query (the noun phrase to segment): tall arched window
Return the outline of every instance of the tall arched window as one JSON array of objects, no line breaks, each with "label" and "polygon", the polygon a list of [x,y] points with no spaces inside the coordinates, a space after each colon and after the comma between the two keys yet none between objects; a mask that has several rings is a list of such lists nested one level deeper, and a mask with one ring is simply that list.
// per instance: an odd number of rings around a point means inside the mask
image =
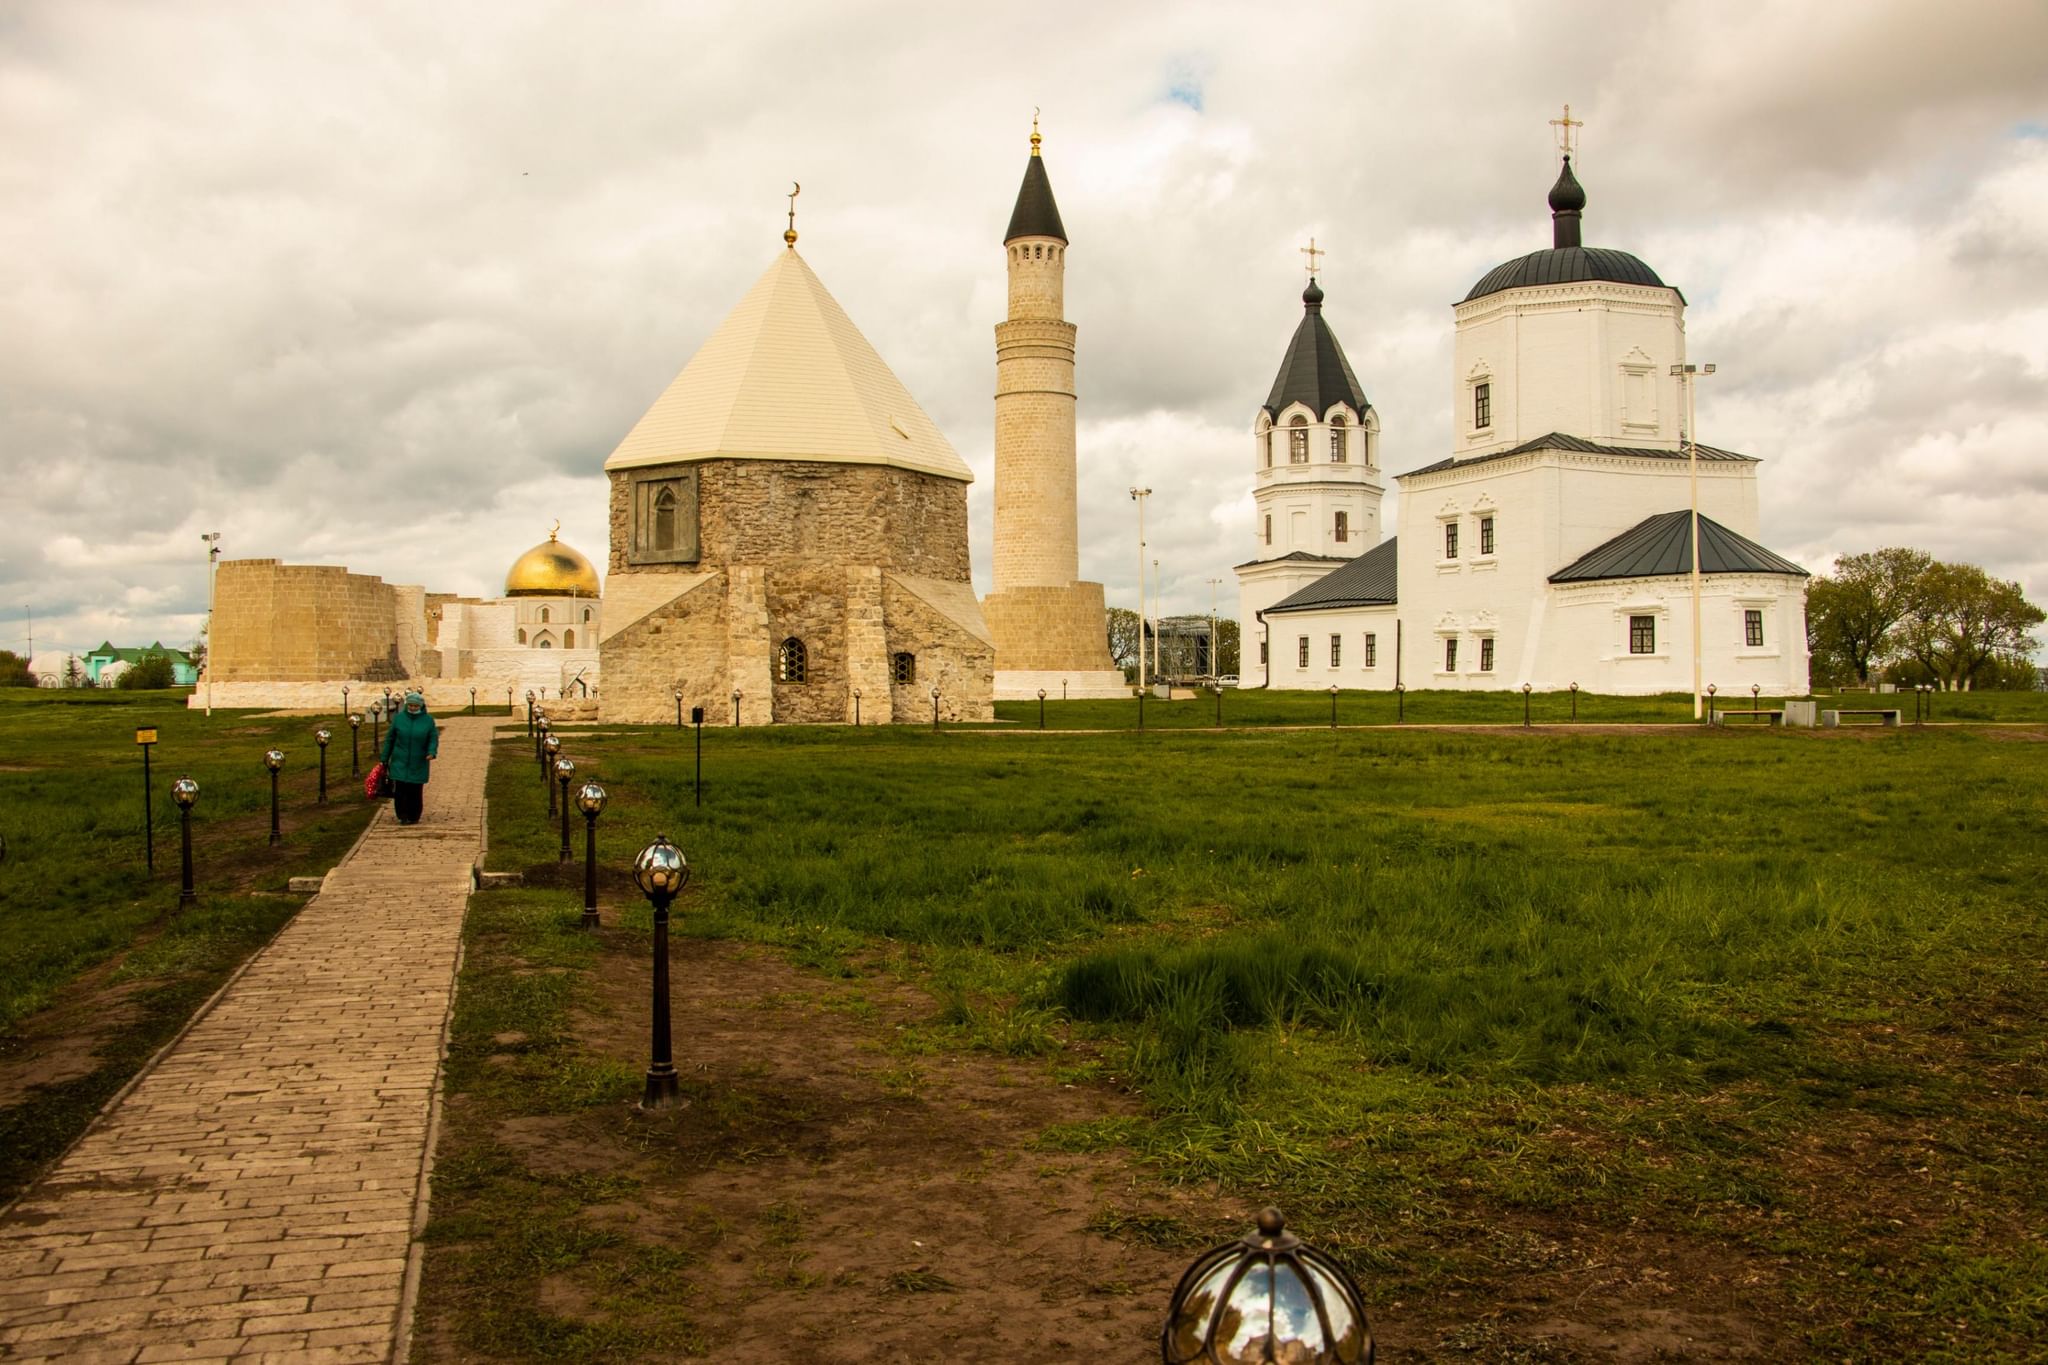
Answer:
[{"label": "tall arched window", "polygon": [[676,546],[677,498],[673,487],[663,486],[656,494],[653,502],[652,533],[652,549],[659,551],[672,551]]},{"label": "tall arched window", "polygon": [[778,681],[785,683],[804,683],[807,679],[807,656],[805,647],[800,640],[789,638],[782,642],[778,652]]},{"label": "tall arched window", "polygon": [[523,628],[516,630],[516,643],[523,645],[528,643],[528,639],[527,632]]},{"label": "tall arched window", "polygon": [[1290,464],[1307,464],[1309,460],[1309,438],[1307,418],[1297,415],[1290,424]]},{"label": "tall arched window", "polygon": [[585,607],[582,611],[582,620],[587,623],[592,619],[592,608]]},{"label": "tall arched window", "polygon": [[563,648],[570,649],[575,647],[575,634],[573,629],[565,629],[563,637]]},{"label": "tall arched window", "polygon": [[1334,532],[1334,540],[1339,543],[1346,543],[1348,539],[1349,525],[1347,511],[1337,511],[1335,515]]},{"label": "tall arched window", "polygon": [[544,624],[550,622],[550,609],[544,606],[539,609],[538,620]]},{"label": "tall arched window", "polygon": [[1341,414],[1335,414],[1330,417],[1330,458],[1332,463],[1343,463],[1347,462],[1346,439],[1347,435],[1345,420]]}]

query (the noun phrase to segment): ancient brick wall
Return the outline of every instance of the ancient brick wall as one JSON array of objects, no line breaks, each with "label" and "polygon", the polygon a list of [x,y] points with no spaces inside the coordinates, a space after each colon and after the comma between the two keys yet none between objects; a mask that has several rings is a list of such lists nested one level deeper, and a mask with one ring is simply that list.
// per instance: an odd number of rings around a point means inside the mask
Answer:
[{"label": "ancient brick wall", "polygon": [[707,723],[730,724],[732,679],[728,666],[727,578],[721,573],[705,579],[693,589],[606,639],[601,646],[602,674],[599,690],[602,716],[607,721],[634,723],[673,723],[676,709],[674,690],[682,689],[684,714],[697,705],[705,708]]},{"label": "ancient brick wall", "polygon": [[890,685],[893,717],[898,723],[930,722],[932,687],[940,690],[939,709],[941,720],[993,720],[994,649],[986,642],[966,632],[903,585],[885,580],[882,593],[888,653],[906,652],[915,656],[916,682]]},{"label": "ancient brick wall", "polygon": [[[418,663],[424,629],[424,594],[417,588],[402,591],[376,577],[352,574],[340,567],[291,565],[265,559],[223,561],[216,570],[214,619],[210,643],[214,681],[308,682],[329,679],[402,680]],[[401,621],[408,609],[422,617],[417,621]]]},{"label": "ancient brick wall", "polygon": [[[689,465],[699,471],[700,561],[676,571],[695,572],[741,563],[799,562],[806,567],[869,565],[925,577],[966,580],[970,574],[965,484],[955,480],[892,467],[798,461],[708,460]],[[631,476],[648,470],[621,470],[610,473],[610,572],[647,572],[629,563],[631,528]]]}]

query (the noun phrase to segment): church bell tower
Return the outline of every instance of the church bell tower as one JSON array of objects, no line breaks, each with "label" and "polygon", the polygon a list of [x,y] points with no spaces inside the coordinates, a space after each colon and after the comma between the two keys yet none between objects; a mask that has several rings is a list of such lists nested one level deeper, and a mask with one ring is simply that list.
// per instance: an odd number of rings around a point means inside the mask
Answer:
[{"label": "church bell tower", "polygon": [[1075,325],[1063,318],[1067,237],[1048,179],[1035,120],[1030,155],[1006,235],[1008,315],[996,331],[994,589],[982,607],[996,645],[996,697],[1033,697],[1041,687],[1054,696],[1115,695],[1126,690],[1121,673],[1110,662],[1102,586],[1078,580]]}]

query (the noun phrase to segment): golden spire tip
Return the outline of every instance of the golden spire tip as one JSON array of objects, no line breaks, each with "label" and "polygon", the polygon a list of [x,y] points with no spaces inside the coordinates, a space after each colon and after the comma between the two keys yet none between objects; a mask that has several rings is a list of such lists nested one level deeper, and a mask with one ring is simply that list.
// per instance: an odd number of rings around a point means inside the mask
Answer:
[{"label": "golden spire tip", "polygon": [[793,188],[787,197],[789,200],[788,225],[782,239],[792,251],[799,236],[794,228],[794,201],[801,190],[800,182],[793,182]]},{"label": "golden spire tip", "polygon": [[1039,121],[1040,109],[1034,107],[1033,126],[1030,140],[1032,156],[1037,157],[1041,155],[1040,147],[1042,139],[1039,130]]}]

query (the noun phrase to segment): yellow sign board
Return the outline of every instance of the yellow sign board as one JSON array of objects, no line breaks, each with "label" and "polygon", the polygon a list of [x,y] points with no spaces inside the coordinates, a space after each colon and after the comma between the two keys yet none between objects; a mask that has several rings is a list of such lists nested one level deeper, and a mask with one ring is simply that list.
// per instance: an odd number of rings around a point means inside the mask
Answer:
[{"label": "yellow sign board", "polygon": [[137,728],[135,742],[139,745],[150,745],[158,742],[158,731],[154,728]]}]

